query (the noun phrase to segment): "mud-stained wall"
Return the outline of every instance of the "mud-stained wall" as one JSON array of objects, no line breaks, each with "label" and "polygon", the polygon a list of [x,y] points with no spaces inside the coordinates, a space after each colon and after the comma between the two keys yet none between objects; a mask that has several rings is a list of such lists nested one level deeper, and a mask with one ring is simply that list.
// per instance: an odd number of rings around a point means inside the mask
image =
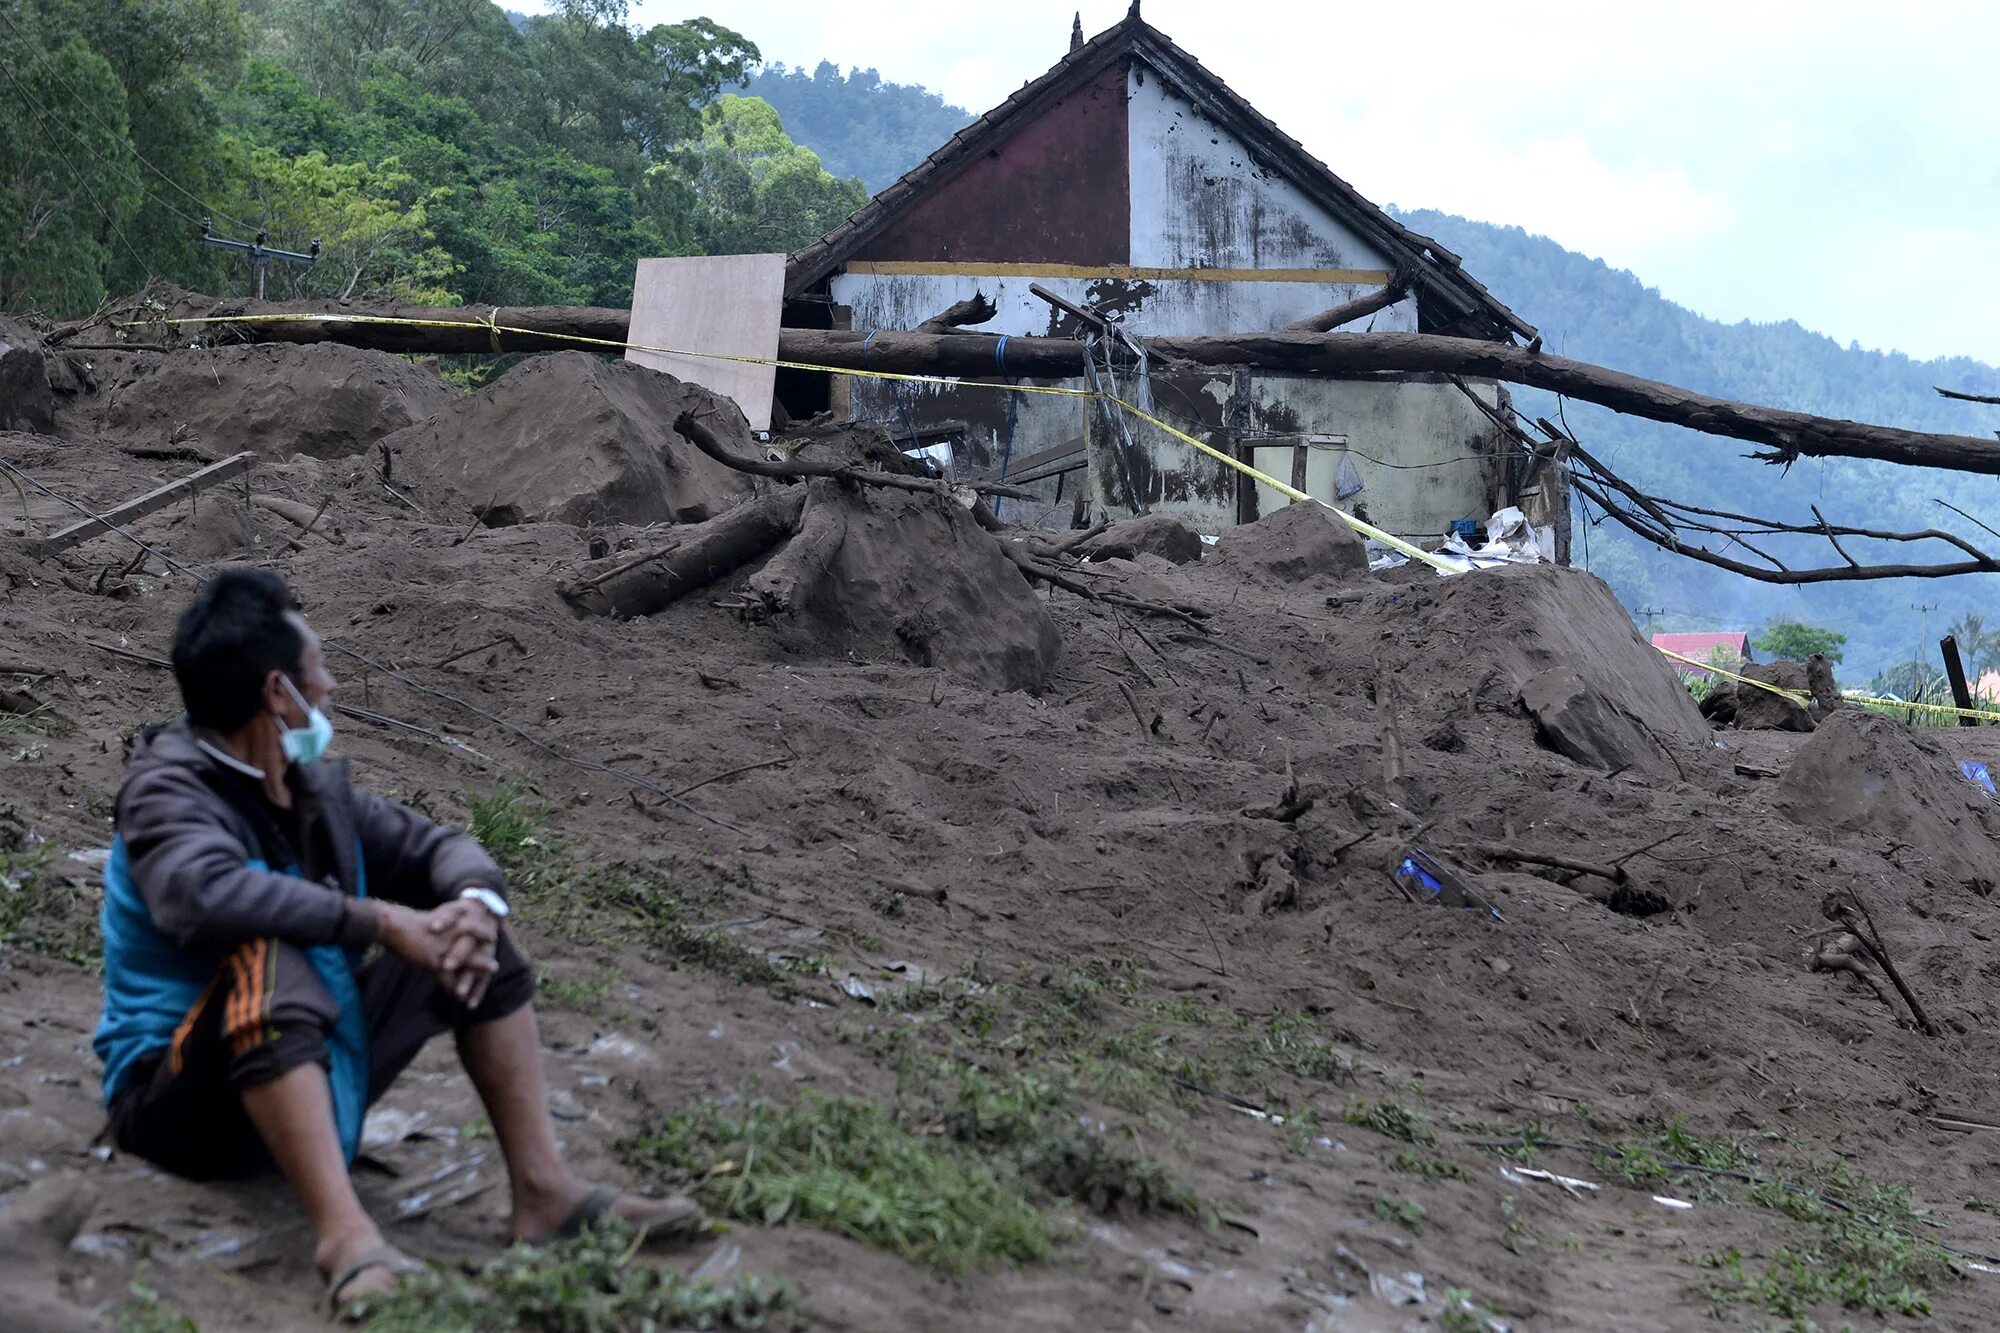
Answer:
[{"label": "mud-stained wall", "polygon": [[[1276,375],[1179,372],[1152,377],[1151,396],[1156,414],[1214,447],[1254,463],[1249,452],[1261,446],[1288,446],[1309,436],[1329,436],[1324,464],[1328,477],[1339,471],[1343,453],[1363,490],[1338,504],[1396,535],[1417,539],[1441,536],[1455,519],[1484,517],[1504,499],[1508,461],[1491,421],[1453,385],[1406,380],[1330,380]],[[1178,512],[1204,532],[1215,533],[1238,522],[1255,487],[1242,474],[1143,423],[1132,425],[1134,477],[1150,506]],[[1093,502],[1113,515],[1129,512],[1108,437],[1097,431],[1091,438]],[[1497,405],[1501,389],[1488,381],[1468,385],[1490,405]]]},{"label": "mud-stained wall", "polygon": [[[908,330],[978,291],[995,301],[999,313],[978,331],[1009,335],[1075,336],[1074,322],[1028,292],[1033,282],[1151,338],[1274,329],[1377,290],[1393,262],[1280,176],[1145,63],[1132,60],[1055,106],[952,181],[830,279],[830,296],[856,330]],[[1456,518],[1484,518],[1504,488],[1489,421],[1453,386],[1414,380],[1341,381],[1268,375],[1154,374],[1145,389],[1159,414],[1224,449],[1253,446],[1258,438],[1343,435],[1365,489],[1354,501],[1381,527],[1411,537],[1436,537]],[[1129,512],[1103,422],[1082,398],[1014,395],[970,384],[943,386],[855,380],[849,410],[900,438],[942,421],[967,423],[952,469],[960,477],[990,473],[1091,437],[1090,472],[1036,484],[1040,504],[1017,503],[1008,517],[1063,525],[1079,486],[1111,515]],[[1211,534],[1237,522],[1245,504],[1240,475],[1159,431],[1137,424],[1131,470],[1149,505],[1183,514]],[[1363,326],[1390,332],[1419,328],[1415,296],[1370,317]],[[1004,352],[996,348],[995,380],[1005,379]],[[1134,399],[1142,393],[1128,376],[1118,389]]]},{"label": "mud-stained wall", "polygon": [[1132,264],[1142,266],[1228,268],[1327,268],[1390,269],[1393,264],[1278,174],[1262,167],[1244,143],[1202,115],[1192,102],[1144,63],[1134,61],[1128,71]]},{"label": "mud-stained wall", "polygon": [[[1000,313],[975,331],[1023,335],[1067,336],[1075,331],[1071,324],[1027,289],[1034,282],[1074,303],[1094,305],[1141,336],[1154,337],[1264,331],[1294,322],[1377,290],[1375,284],[1162,278],[1073,277],[1038,274],[999,276],[956,273],[881,273],[844,271],[831,279],[832,301],[852,309],[852,329],[907,330],[979,291],[995,301]],[[1417,329],[1416,299],[1407,298],[1359,325],[1379,331],[1409,332]]]}]

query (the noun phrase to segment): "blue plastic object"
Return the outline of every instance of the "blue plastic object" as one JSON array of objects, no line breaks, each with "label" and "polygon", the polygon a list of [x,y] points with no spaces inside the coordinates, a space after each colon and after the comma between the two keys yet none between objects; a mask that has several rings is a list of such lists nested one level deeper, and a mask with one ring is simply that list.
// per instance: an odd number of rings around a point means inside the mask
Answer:
[{"label": "blue plastic object", "polygon": [[2000,795],[1986,765],[1976,761],[1967,760],[1960,763],[1960,771],[1967,780],[1983,788],[1990,799],[2000,799]]}]

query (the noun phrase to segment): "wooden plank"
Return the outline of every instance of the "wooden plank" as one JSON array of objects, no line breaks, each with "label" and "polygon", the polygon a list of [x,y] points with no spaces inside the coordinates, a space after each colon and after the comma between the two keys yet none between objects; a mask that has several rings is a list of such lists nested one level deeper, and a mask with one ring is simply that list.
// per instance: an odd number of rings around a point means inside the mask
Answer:
[{"label": "wooden plank", "polygon": [[953,276],[1147,280],[1176,280],[1206,282],[1277,282],[1314,284],[1387,285],[1394,276],[1391,270],[1346,268],[1180,268],[1115,265],[1095,266],[1039,262],[1017,263],[976,262],[944,263],[928,261],[850,261],[843,267],[847,273],[865,275]]},{"label": "wooden plank", "polygon": [[[774,365],[712,359],[716,357],[741,357],[770,362],[778,357],[786,256],[780,253],[639,260],[632,306],[626,359],[708,388],[737,402],[754,431],[770,430],[776,371]],[[641,350],[643,346],[705,353],[709,356],[677,356]]]},{"label": "wooden plank", "polygon": [[159,510],[175,501],[247,472],[257,459],[255,452],[246,451],[235,455],[103,512],[100,517],[78,523],[34,544],[32,548],[39,557],[46,558]]},{"label": "wooden plank", "polygon": [[[1974,706],[1955,635],[1948,635],[1941,640],[1940,646],[1948,681],[1955,705],[1960,709],[1969,710]],[[1957,719],[1959,726],[1977,726],[1980,719],[1962,714]]]},{"label": "wooden plank", "polygon": [[[1029,481],[1085,465],[1085,441],[1079,436],[1064,443],[1013,461],[1004,479],[1010,481]],[[1000,467],[992,467],[973,479],[982,481],[1002,481]],[[1060,466],[1049,468],[1052,463]]]}]

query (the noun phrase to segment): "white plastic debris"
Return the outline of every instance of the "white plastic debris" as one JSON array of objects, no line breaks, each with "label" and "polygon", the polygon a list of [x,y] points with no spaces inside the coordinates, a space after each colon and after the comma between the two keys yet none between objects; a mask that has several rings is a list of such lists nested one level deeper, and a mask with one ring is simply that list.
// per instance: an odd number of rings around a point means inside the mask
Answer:
[{"label": "white plastic debris", "polygon": [[1653,1195],[1653,1202],[1667,1208],[1677,1210],[1691,1210],[1694,1206],[1691,1202],[1666,1196]]},{"label": "white plastic debris", "polygon": [[1575,1178],[1560,1175],[1540,1169],[1524,1167],[1510,1168],[1503,1165],[1499,1169],[1503,1178],[1513,1182],[1529,1180],[1553,1183],[1566,1192],[1575,1195],[1582,1191],[1596,1192],[1602,1188],[1599,1184]]}]

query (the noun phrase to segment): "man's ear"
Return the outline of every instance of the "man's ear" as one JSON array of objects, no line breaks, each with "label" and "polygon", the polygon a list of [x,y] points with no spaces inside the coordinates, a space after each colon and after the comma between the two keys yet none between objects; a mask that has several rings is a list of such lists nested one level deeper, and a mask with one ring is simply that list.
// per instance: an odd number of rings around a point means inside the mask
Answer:
[{"label": "man's ear", "polygon": [[283,673],[275,668],[268,672],[263,685],[262,700],[264,712],[283,717],[283,706],[289,697],[283,685]]}]

